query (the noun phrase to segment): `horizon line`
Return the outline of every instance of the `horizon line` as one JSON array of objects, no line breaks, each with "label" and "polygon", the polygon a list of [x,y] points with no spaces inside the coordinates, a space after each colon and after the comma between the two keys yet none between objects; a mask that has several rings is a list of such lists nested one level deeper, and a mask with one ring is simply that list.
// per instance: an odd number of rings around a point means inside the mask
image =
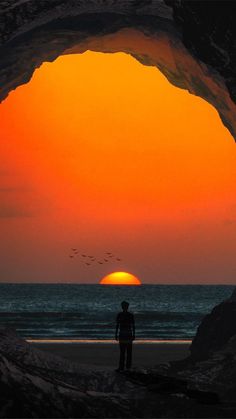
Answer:
[{"label": "horizon line", "polygon": [[[0,282],[0,285],[5,284],[10,285],[8,284],[19,285],[99,285],[104,286],[104,284],[97,283],[73,282],[15,282],[9,281],[11,282],[2,281],[4,282]],[[207,286],[236,286],[236,283],[183,283],[166,283],[160,282],[162,283],[142,283],[138,286],[147,285],[167,285],[174,286],[172,285],[185,286],[194,286],[198,285]],[[137,287],[137,285],[131,284],[107,284],[105,285],[113,287],[116,286],[126,286],[124,287],[132,286]]]}]

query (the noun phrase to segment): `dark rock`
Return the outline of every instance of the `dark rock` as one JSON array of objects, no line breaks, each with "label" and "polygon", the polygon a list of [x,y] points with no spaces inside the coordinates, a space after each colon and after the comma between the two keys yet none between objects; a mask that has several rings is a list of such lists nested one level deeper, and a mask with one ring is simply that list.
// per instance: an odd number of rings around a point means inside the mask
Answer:
[{"label": "dark rock", "polygon": [[[236,312],[235,289],[230,298],[215,307],[210,314],[203,319],[198,329],[195,337],[190,348],[191,356],[184,360],[171,363],[168,373],[173,374],[192,383],[188,390],[191,392],[186,394],[194,396],[193,390],[207,391],[205,395],[199,394],[200,399],[204,402],[204,397],[206,396],[206,401],[218,401],[214,394],[208,394],[209,392],[217,393],[223,403],[232,403],[235,401],[236,385]],[[226,413],[228,407],[224,405],[223,409]],[[231,406],[233,410],[236,406]]]},{"label": "dark rock", "polygon": [[232,98],[236,102],[236,85],[235,81],[236,67],[236,28],[235,24],[236,2],[229,0],[210,1],[200,0],[165,0],[165,3],[173,8],[173,13],[174,19],[182,29],[183,42],[197,57],[220,73],[225,79]]},{"label": "dark rock", "polygon": [[194,389],[187,389],[185,393],[187,396],[193,399],[194,399],[200,403],[209,405],[210,404],[216,404],[220,403],[220,399],[218,394],[214,392],[204,391],[202,391]]},{"label": "dark rock", "polygon": [[0,336],[0,417],[21,418],[30,417],[41,418],[55,417],[59,418],[64,417],[130,417],[134,416],[133,408],[125,393],[133,390],[133,386],[121,379],[116,379],[115,374],[104,371],[92,371],[88,368],[80,366],[33,348],[30,344],[19,338],[11,331],[1,331]]},{"label": "dark rock", "polygon": [[199,327],[190,347],[191,357],[192,360],[195,361],[203,359],[207,359],[213,352],[218,350],[222,348],[229,340],[232,336],[236,334],[236,302],[231,299],[229,299],[214,307],[211,313],[204,317]]},{"label": "dark rock", "polygon": [[219,396],[222,403],[231,403],[235,401],[236,385],[236,334],[219,350],[212,353],[207,359],[195,361],[194,363],[185,362],[187,364],[182,363],[181,368],[175,369],[173,370],[178,377],[182,377],[191,383],[191,389],[217,393]]},{"label": "dark rock", "polygon": [[179,393],[186,394],[187,388],[187,381],[175,378],[176,377],[162,377],[157,380],[157,382],[148,385],[148,390],[151,391],[162,394],[168,393],[169,394],[174,394]]},{"label": "dark rock", "polygon": [[138,370],[127,373],[127,378],[136,384],[145,385],[148,391],[160,394],[161,395],[182,395],[194,400],[198,403],[209,405],[215,405],[220,403],[220,399],[219,395],[215,392],[211,391],[201,390],[198,388],[194,388],[194,377],[191,377],[191,380],[186,380],[182,378],[171,375],[167,376],[164,376],[152,370],[142,371]]},{"label": "dark rock", "polygon": [[138,384],[147,386],[148,390],[157,392],[162,393],[170,393],[168,394],[176,393],[180,393],[187,389],[188,384],[186,380],[182,379],[172,376],[167,376],[157,373],[151,369],[144,371],[140,370],[132,371],[127,374],[127,378],[133,382]]},{"label": "dark rock", "polygon": [[[170,418],[223,417],[218,405],[202,404],[203,398],[199,393],[193,397],[188,396],[187,391],[191,388],[186,380],[180,377],[166,377],[151,369],[131,371],[126,374],[117,374],[113,371],[79,365],[51,355],[36,349],[22,339],[18,338],[12,331],[1,331],[0,336],[0,418],[46,418],[51,417],[64,418],[68,417],[73,418],[81,417],[112,418],[136,417],[150,418],[161,417]],[[160,387],[148,387],[156,383]],[[234,411],[232,406],[230,413]]]},{"label": "dark rock", "polygon": [[236,302],[236,287],[233,291],[231,296],[228,300],[228,301],[235,302]]}]

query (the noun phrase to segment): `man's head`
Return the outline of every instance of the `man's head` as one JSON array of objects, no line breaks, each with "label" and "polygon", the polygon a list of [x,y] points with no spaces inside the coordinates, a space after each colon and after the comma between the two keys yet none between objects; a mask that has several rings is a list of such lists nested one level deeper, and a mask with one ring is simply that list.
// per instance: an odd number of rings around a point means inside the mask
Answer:
[{"label": "man's head", "polygon": [[128,311],[129,303],[125,301],[122,301],[121,306],[123,310],[124,311]]}]

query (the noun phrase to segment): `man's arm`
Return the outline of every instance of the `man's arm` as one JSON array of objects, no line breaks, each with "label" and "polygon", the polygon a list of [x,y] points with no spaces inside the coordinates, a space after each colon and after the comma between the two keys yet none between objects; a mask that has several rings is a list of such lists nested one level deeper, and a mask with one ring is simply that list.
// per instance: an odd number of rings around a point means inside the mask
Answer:
[{"label": "man's arm", "polygon": [[116,328],[115,335],[115,339],[118,340],[118,336],[119,324],[119,315],[118,313],[116,320]]}]

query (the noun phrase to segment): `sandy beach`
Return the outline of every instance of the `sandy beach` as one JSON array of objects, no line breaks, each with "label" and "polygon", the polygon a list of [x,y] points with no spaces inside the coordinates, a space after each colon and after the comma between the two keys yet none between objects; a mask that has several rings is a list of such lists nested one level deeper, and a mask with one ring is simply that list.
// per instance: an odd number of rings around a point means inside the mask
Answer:
[{"label": "sandy beach", "polygon": [[[79,343],[43,342],[32,342],[33,346],[50,353],[82,364],[88,364],[96,366],[101,366],[116,367],[118,363],[119,351],[119,346],[117,342],[105,343]],[[135,342],[133,345],[133,367],[149,367],[170,361],[182,359],[189,355],[189,348],[191,341],[176,341],[172,342],[159,342],[145,343]]]}]

